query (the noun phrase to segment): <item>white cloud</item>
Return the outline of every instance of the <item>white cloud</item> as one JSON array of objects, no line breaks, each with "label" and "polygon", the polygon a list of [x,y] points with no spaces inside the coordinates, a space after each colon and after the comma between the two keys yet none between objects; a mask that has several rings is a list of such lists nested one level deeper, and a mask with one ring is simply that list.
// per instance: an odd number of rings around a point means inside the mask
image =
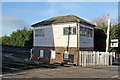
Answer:
[{"label": "white cloud", "polygon": [[11,16],[3,16],[2,19],[2,25],[13,27],[21,28],[25,27],[29,27],[30,25],[23,20],[19,18]]}]

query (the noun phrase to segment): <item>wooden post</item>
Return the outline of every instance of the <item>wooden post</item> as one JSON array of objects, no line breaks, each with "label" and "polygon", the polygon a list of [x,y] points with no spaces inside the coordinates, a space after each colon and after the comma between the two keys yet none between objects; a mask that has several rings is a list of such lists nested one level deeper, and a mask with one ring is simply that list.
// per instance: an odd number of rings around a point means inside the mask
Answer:
[{"label": "wooden post", "polygon": [[93,64],[95,67],[95,51],[93,51]]},{"label": "wooden post", "polygon": [[112,52],[109,53],[110,59],[110,65],[112,65]]},{"label": "wooden post", "polygon": [[86,66],[86,55],[87,51],[85,51],[83,55],[84,59],[83,58],[84,64],[83,66]]},{"label": "wooden post", "polygon": [[79,65],[81,66],[82,65],[81,62],[81,51],[79,51]]},{"label": "wooden post", "polygon": [[82,67],[84,64],[84,60],[83,57],[84,59],[83,52],[83,51],[81,51],[82,53]]}]

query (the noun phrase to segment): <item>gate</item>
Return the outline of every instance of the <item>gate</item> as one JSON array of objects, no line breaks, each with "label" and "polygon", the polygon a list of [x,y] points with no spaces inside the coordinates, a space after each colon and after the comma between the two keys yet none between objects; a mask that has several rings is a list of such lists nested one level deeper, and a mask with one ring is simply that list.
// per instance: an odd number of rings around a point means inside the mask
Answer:
[{"label": "gate", "polygon": [[82,66],[88,66],[101,65],[109,65],[109,58],[110,60],[111,62],[111,56],[109,55],[112,55],[108,53],[110,52],[102,52],[88,51],[80,51],[79,54],[79,65]]}]

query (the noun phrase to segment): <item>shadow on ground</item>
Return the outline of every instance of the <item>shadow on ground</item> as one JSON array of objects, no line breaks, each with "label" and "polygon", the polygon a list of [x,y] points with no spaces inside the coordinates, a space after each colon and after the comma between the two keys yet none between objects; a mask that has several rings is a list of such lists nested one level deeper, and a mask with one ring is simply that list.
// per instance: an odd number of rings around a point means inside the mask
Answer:
[{"label": "shadow on ground", "polygon": [[19,72],[25,70],[33,69],[37,68],[41,68],[41,69],[45,68],[48,69],[46,68],[51,69],[56,68],[61,65],[57,65],[45,64],[33,61],[28,59],[26,60],[21,59],[10,55],[2,55],[2,72],[3,74],[8,73],[14,73]]}]

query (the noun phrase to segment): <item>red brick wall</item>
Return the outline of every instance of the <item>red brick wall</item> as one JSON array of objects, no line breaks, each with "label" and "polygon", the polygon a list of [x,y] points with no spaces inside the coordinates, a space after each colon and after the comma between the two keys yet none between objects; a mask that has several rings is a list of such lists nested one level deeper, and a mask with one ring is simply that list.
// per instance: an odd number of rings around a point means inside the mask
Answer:
[{"label": "red brick wall", "polygon": [[[52,64],[55,63],[62,63],[63,61],[63,54],[65,50],[66,52],[67,48],[68,47],[40,47],[36,46],[35,45],[34,50],[33,60],[37,60],[38,62],[38,59],[37,59],[39,56],[40,50],[44,50],[44,58],[43,59],[39,59],[39,61],[40,61]],[[72,47],[68,48],[68,51],[70,55],[70,58],[72,56],[73,60],[74,58],[73,63],[76,64],[77,56],[77,48],[75,47]],[[56,58],[54,59],[52,59],[50,58],[51,50],[55,50],[56,54]],[[94,48],[80,48],[80,50],[94,50]]]}]

